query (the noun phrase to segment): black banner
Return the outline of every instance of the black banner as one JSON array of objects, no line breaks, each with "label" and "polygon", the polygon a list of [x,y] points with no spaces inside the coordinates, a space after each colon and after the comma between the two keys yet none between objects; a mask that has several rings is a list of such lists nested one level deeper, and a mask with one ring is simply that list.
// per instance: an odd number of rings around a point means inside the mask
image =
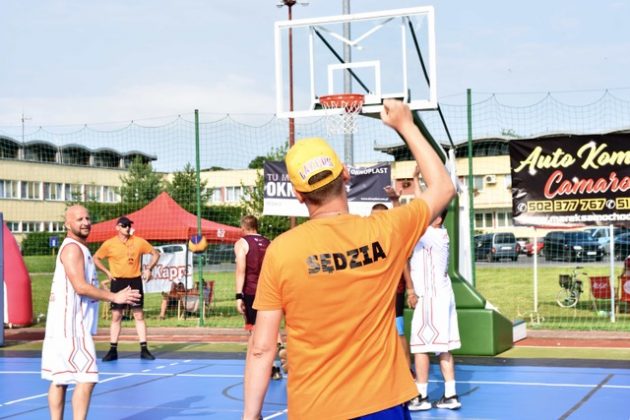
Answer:
[{"label": "black banner", "polygon": [[[390,203],[384,191],[385,186],[391,185],[391,168],[389,163],[382,163],[373,166],[365,167],[348,167],[351,178],[347,185],[348,199],[351,213],[364,215],[370,213],[372,205],[377,202]],[[285,163],[281,161],[267,161],[264,165],[264,214],[269,215],[304,216],[308,215],[305,207],[297,201],[293,192],[286,169]]]},{"label": "black banner", "polygon": [[630,224],[630,135],[615,133],[602,135],[569,135],[533,140],[513,140],[509,142],[512,182],[513,219],[515,225],[541,226]]}]

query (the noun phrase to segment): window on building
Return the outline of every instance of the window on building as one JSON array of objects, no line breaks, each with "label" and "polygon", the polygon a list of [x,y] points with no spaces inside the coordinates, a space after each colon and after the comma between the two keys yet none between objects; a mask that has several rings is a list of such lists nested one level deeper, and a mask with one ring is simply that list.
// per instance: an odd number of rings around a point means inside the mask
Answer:
[{"label": "window on building", "polygon": [[497,226],[499,227],[503,227],[512,226],[512,216],[511,212],[497,212]]},{"label": "window on building", "polygon": [[59,201],[63,200],[63,183],[51,183],[45,182],[43,185],[44,200]]},{"label": "window on building", "polygon": [[64,230],[64,224],[61,222],[56,221],[54,222],[46,222],[45,225],[45,230],[49,232],[63,232]]},{"label": "window on building", "polygon": [[41,222],[23,221],[22,224],[22,232],[37,232],[41,231]]},{"label": "window on building", "polygon": [[85,188],[85,192],[86,200],[89,201],[102,202],[102,197],[101,186],[93,185],[86,185]]},{"label": "window on building", "polygon": [[21,181],[21,199],[41,199],[40,190],[41,182],[29,181]]},{"label": "window on building", "polygon": [[512,187],[512,181],[511,174],[506,174],[504,177],[504,186],[509,189]]},{"label": "window on building", "polygon": [[18,181],[14,180],[0,180],[0,198],[19,198],[18,191]]},{"label": "window on building", "polygon": [[222,194],[221,188],[213,188],[212,191],[212,193],[210,197],[210,202],[213,203],[221,203],[222,201]]},{"label": "window on building", "polygon": [[103,189],[103,201],[107,203],[113,203],[120,202],[120,196],[117,187],[109,186],[104,186]]},{"label": "window on building", "polygon": [[491,213],[476,213],[475,216],[475,228],[481,229],[484,228],[492,228],[493,226],[493,214]]},{"label": "window on building", "polygon": [[10,231],[13,232],[20,232],[20,224],[19,222],[11,221],[6,221],[7,226]]},{"label": "window on building", "polygon": [[476,175],[478,176],[473,176],[473,186],[474,190],[480,191],[483,190],[484,186],[484,176]]},{"label": "window on building", "polygon": [[65,200],[68,201],[82,201],[83,197],[81,185],[77,184],[65,184]]},{"label": "window on building", "polygon": [[228,202],[233,203],[238,202],[241,200],[242,194],[242,188],[239,186],[229,186],[231,187],[226,187],[226,197],[225,201]]}]

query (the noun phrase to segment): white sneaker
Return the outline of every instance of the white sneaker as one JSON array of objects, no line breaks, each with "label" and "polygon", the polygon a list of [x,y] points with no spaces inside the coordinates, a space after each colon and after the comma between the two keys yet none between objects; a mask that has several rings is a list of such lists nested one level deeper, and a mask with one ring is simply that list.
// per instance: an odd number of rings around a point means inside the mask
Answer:
[{"label": "white sneaker", "polygon": [[432,404],[429,402],[428,397],[423,397],[419,395],[410,401],[409,400],[408,407],[409,411],[424,411],[429,410],[432,408]]},{"label": "white sneaker", "polygon": [[439,401],[436,402],[435,405],[438,408],[442,408],[454,410],[458,409],[461,407],[461,403],[457,395],[453,395],[453,396],[447,398],[444,396],[441,397]]}]

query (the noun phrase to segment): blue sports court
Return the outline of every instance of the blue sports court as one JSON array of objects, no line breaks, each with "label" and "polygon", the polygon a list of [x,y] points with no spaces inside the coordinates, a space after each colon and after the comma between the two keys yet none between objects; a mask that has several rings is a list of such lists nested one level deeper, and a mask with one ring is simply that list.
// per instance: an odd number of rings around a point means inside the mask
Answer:
[{"label": "blue sports court", "polygon": [[[413,419],[585,419],[604,418],[609,420],[630,418],[630,367],[566,367],[519,365],[484,365],[459,363],[456,368],[457,384],[463,407],[457,411],[440,410],[412,413]],[[125,358],[109,363],[100,363],[101,379],[93,394],[89,417],[96,420],[129,419],[240,419],[242,407],[242,388],[244,361],[239,359],[215,359],[199,358],[195,354],[193,358],[161,359],[151,362]],[[40,359],[35,357],[2,357],[0,361],[0,419],[48,419],[46,394],[49,383],[40,379]],[[286,379],[271,382],[263,412],[264,419],[286,419]],[[431,400],[437,400],[441,395],[444,386],[438,381],[430,381],[429,394]],[[437,367],[432,365],[431,378],[440,378]],[[65,418],[71,418],[69,399]]]}]

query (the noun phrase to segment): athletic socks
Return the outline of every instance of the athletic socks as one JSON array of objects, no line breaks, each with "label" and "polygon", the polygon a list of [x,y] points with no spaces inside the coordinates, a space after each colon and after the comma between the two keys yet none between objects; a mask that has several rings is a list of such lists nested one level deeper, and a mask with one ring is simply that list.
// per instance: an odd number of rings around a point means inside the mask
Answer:
[{"label": "athletic socks", "polygon": [[428,383],[420,383],[416,382],[416,384],[418,391],[419,395],[424,398],[427,397],[428,385]]},{"label": "athletic socks", "polygon": [[117,352],[117,343],[110,343],[110,348],[107,354],[103,357],[102,361],[107,362],[117,360],[118,357]]},{"label": "athletic socks", "polygon": [[140,342],[141,353],[140,354],[140,358],[146,360],[155,360],[155,356],[152,355],[149,351],[147,346],[147,342]]},{"label": "athletic socks", "polygon": [[445,390],[444,394],[445,398],[449,398],[456,395],[456,381],[452,380],[454,381],[448,381],[444,383],[445,386]]}]

